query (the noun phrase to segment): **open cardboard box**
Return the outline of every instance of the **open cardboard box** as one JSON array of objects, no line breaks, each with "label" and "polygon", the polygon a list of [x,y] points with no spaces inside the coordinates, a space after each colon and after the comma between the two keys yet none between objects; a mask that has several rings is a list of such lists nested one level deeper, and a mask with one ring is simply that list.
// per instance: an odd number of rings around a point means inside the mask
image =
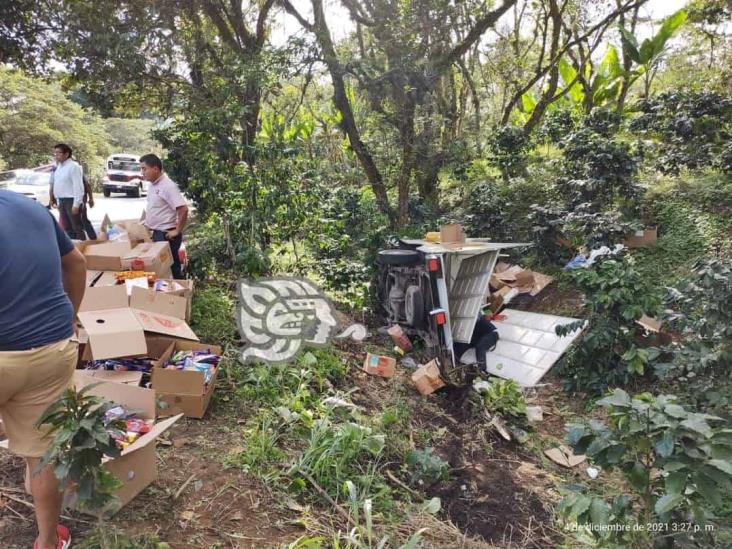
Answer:
[{"label": "open cardboard box", "polygon": [[139,244],[125,254],[121,261],[121,270],[142,270],[148,272],[155,272],[159,278],[172,278],[171,271],[173,260],[170,244],[167,242],[147,242]]},{"label": "open cardboard box", "polygon": [[[103,466],[120,480],[122,485],[115,493],[120,502],[120,507],[126,505],[144,489],[157,479],[158,475],[155,453],[155,443],[159,436],[171,427],[183,415],[177,415],[155,423],[150,432],[143,435],[120,453],[120,457],[114,458],[104,457]],[[73,379],[73,383],[78,390],[89,385],[95,385],[89,389],[89,394],[123,405],[134,411],[143,419],[152,421],[156,419],[156,408],[155,391],[125,384],[102,381],[81,371],[75,371]],[[0,441],[0,446],[8,448],[8,440]]]},{"label": "open cardboard box", "polygon": [[122,270],[122,258],[132,250],[130,242],[87,241],[82,241],[77,248],[82,252],[85,257],[87,270],[104,271],[118,271]]},{"label": "open cardboard box", "polygon": [[130,308],[125,285],[87,288],[80,307],[78,317],[88,337],[88,346],[94,360],[148,355],[148,348],[144,332],[197,341],[198,338],[185,321],[162,312],[157,301],[149,302],[142,300],[136,304],[139,308]]},{"label": "open cardboard box", "polygon": [[167,403],[169,407],[160,411],[161,415],[169,415],[182,413],[187,417],[200,418],[204,416],[215,388],[218,371],[218,367],[207,385],[205,381],[205,375],[201,372],[168,369],[164,368],[172,355],[178,351],[192,351],[209,349],[211,353],[220,355],[224,352],[219,346],[167,338],[158,337],[156,344],[167,344],[167,349],[156,359],[152,372],[152,382],[151,386],[156,392],[160,399]]},{"label": "open cardboard box", "polygon": [[146,218],[144,210],[140,219],[129,219],[113,221],[105,214],[100,229],[101,238],[105,239],[109,238],[108,232],[113,226],[122,232],[115,239],[115,241],[125,241],[130,242],[132,247],[143,242],[151,242],[150,231],[144,226],[143,222]]}]

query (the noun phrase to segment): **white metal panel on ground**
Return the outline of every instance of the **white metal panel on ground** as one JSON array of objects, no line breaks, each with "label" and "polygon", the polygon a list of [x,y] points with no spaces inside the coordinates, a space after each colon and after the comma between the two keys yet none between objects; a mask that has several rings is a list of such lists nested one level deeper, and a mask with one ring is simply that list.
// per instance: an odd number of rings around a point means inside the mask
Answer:
[{"label": "white metal panel on ground", "polygon": [[[489,280],[498,257],[499,250],[492,250],[481,254],[464,258],[460,261],[458,273],[449,291],[449,304],[450,324],[454,341],[468,343],[470,342],[478,315],[488,293]],[[456,258],[451,258],[453,262]]]},{"label": "white metal panel on ground", "polygon": [[[578,329],[565,336],[557,336],[554,328],[580,320],[573,318],[506,309],[501,314],[505,316],[504,320],[493,321],[499,333],[499,340],[495,349],[486,355],[486,365],[489,373],[507,379],[512,379],[523,386],[533,386],[542,378],[580,334],[583,329]],[[461,356],[461,363],[475,363],[475,352],[472,348]]]}]

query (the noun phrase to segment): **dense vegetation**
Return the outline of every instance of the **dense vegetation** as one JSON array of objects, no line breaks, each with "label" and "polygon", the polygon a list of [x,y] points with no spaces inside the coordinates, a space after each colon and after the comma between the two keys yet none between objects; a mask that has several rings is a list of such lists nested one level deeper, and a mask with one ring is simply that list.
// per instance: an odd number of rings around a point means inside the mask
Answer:
[{"label": "dense vegetation", "polygon": [[[166,167],[196,205],[195,225],[189,237],[190,271],[201,282],[195,322],[206,338],[235,341],[227,316],[234,279],[273,273],[306,274],[326,288],[346,312],[370,307],[375,252],[397,236],[420,236],[447,221],[462,222],[470,235],[534,244],[516,260],[557,276],[556,286],[583,295],[582,309],[571,311],[589,321],[584,336],[555,369],[564,388],[601,420],[571,424],[567,440],[619,481],[567,487],[556,520],[581,523],[693,521],[718,525],[715,534],[681,532],[668,538],[694,546],[730,541],[723,528],[731,512],[732,225],[732,52],[728,32],[732,10],[723,0],[694,0],[677,12],[653,19],[647,0],[596,3],[562,0],[480,2],[368,0],[342,0],[335,13],[320,0],[295,5],[288,0],[256,2],[83,1],[7,2],[0,9],[0,118],[0,157],[8,168],[45,160],[50,142],[66,138],[91,165],[113,148],[164,148]],[[338,385],[346,374],[340,353],[301,354],[296,369],[232,366],[236,398],[255,403],[244,423],[244,449],[227,455],[226,463],[297,495],[306,490],[310,479],[358,515],[366,500],[388,515],[395,503],[380,471],[388,459],[404,460],[411,489],[446,478],[446,465],[426,444],[404,447],[410,409],[397,403],[375,416],[355,408],[323,405],[322,396],[345,398]],[[561,270],[578,252],[621,243],[629,231],[657,226],[657,246],[620,252],[585,269]],[[652,533],[588,531],[576,533],[581,542],[609,546],[653,547]],[[526,409],[516,388],[500,386],[507,393],[480,400],[494,414]],[[644,315],[660,318],[668,338],[650,338],[636,321]],[[371,524],[358,523],[348,540],[355,547],[371,547]],[[274,24],[287,16],[286,32]]]}]

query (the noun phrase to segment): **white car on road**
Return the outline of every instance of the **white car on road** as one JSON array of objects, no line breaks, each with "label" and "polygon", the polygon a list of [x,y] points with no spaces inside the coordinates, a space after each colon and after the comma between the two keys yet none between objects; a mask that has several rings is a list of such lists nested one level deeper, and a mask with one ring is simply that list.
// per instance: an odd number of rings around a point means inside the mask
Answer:
[{"label": "white car on road", "polygon": [[44,172],[28,170],[14,170],[14,177],[9,177],[4,181],[0,181],[0,187],[26,196],[38,202],[44,206],[48,206],[50,199],[49,191],[51,171]]}]

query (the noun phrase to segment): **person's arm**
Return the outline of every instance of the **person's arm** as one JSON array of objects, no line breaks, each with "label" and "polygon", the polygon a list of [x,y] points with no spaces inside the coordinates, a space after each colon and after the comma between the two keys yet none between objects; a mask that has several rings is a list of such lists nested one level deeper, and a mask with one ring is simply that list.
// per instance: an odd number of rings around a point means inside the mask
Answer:
[{"label": "person's arm", "polygon": [[86,285],[86,262],[82,253],[75,247],[73,243],[59,226],[55,219],[49,214],[55,230],[57,243],[62,269],[62,281],[64,289],[68,296],[73,308],[75,318],[84,294]]},{"label": "person's arm", "polygon": [[48,207],[50,208],[55,206],[56,204],[56,199],[54,193],[54,182],[55,168],[51,173],[49,181],[50,181],[49,186],[49,202]]},{"label": "person's arm", "polygon": [[188,209],[187,205],[183,205],[176,208],[177,220],[177,224],[176,229],[167,232],[165,237],[169,240],[175,238],[182,233],[185,226],[187,222],[188,213]]},{"label": "person's arm", "polygon": [[61,257],[63,287],[71,302],[75,317],[77,313],[85,292],[86,284],[86,263],[84,255],[74,247],[70,252]]},{"label": "person's arm", "polygon": [[175,238],[182,233],[187,221],[188,213],[188,208],[185,199],[177,186],[175,184],[165,189],[167,190],[162,195],[162,197],[170,207],[176,210],[177,222],[176,229],[166,232],[166,238],[171,239]]},{"label": "person's arm", "polygon": [[76,164],[71,171],[71,176],[73,188],[73,197],[74,199],[72,213],[76,215],[79,213],[84,197],[83,171],[80,165]]}]

